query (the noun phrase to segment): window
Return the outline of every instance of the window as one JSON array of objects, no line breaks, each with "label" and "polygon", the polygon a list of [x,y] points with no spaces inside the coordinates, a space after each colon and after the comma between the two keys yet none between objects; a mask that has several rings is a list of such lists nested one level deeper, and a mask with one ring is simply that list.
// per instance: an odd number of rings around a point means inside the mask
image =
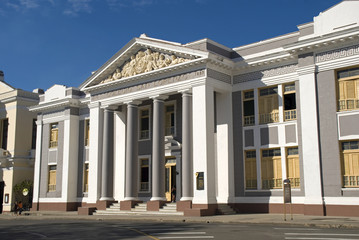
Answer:
[{"label": "window", "polygon": [[284,120],[287,121],[294,120],[297,118],[296,115],[296,100],[295,83],[290,83],[292,84],[287,84],[283,86],[284,90],[283,92],[284,106]]},{"label": "window", "polygon": [[32,128],[32,143],[31,147],[32,145],[31,149],[36,149],[36,141],[37,129],[36,120],[38,119],[33,119]]},{"label": "window", "polygon": [[286,165],[287,169],[287,177],[290,181],[292,189],[293,188],[299,188],[300,186],[300,173],[299,162],[298,147],[293,147],[295,148],[288,148],[287,151]]},{"label": "window", "polygon": [[140,110],[140,139],[149,139],[149,132],[150,127],[149,116],[149,109],[142,109],[144,110]]},{"label": "window", "polygon": [[260,124],[279,122],[278,100],[278,90],[277,86],[268,88],[260,89],[259,92],[259,97],[258,101],[259,119]]},{"label": "window", "polygon": [[90,140],[89,135],[90,137],[90,121],[91,120],[87,119],[85,121],[85,146],[89,146],[90,142],[89,142]]},{"label": "window", "polygon": [[254,91],[252,90],[248,90],[250,91],[244,91],[243,96],[243,108],[244,122],[244,126],[254,125],[255,123],[254,103]]},{"label": "window", "polygon": [[167,136],[174,135],[175,131],[175,117],[174,104],[165,106],[165,136]]},{"label": "window", "polygon": [[140,161],[140,191],[149,191],[149,159],[147,158],[141,158]]},{"label": "window", "polygon": [[89,165],[90,164],[86,163],[84,165],[84,192],[88,192],[88,183],[89,169]]},{"label": "window", "polygon": [[342,142],[341,145],[341,166],[343,183],[343,187],[359,187],[359,141],[349,141],[345,142]]},{"label": "window", "polygon": [[256,155],[256,151],[254,150],[250,150],[252,151],[246,151],[245,154],[245,173],[246,185],[246,189],[257,189],[257,178]]},{"label": "window", "polygon": [[57,166],[55,165],[50,165],[49,168],[49,173],[48,188],[48,192],[52,192],[56,191],[56,170]]},{"label": "window", "polygon": [[58,145],[58,123],[54,123],[50,125],[50,148],[56,148]]},{"label": "window", "polygon": [[280,149],[265,149],[267,150],[262,150],[261,166],[262,184],[262,189],[275,189],[282,188],[282,175],[281,158],[281,154]]},{"label": "window", "polygon": [[353,68],[355,69],[350,69],[338,72],[338,94],[337,92],[338,98],[338,110],[341,111],[346,111],[355,109],[359,109],[359,68]]},{"label": "window", "polygon": [[8,122],[8,118],[6,118],[1,120],[1,148],[5,150],[7,149],[8,133],[8,127],[9,123]]}]

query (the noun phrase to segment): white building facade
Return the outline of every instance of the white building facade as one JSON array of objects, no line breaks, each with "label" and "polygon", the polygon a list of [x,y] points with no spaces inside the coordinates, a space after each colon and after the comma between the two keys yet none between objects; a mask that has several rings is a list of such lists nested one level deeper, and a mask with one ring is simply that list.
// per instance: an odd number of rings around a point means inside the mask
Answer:
[{"label": "white building facade", "polygon": [[157,211],[167,202],[172,201],[171,190],[176,187],[177,210],[189,216],[214,215],[220,205],[229,205],[238,212],[269,212],[278,213],[283,211],[283,179],[291,180],[293,209],[294,213],[317,215],[338,215],[359,216],[359,140],[359,14],[359,1],[346,0],[319,14],[312,22],[300,25],[297,32],[231,49],[208,39],[182,44],[155,39],[142,35],[138,38],[134,38],[77,88],[55,85],[40,96],[40,103],[30,109],[38,114],[33,209],[38,210],[52,210],[103,209],[118,201],[122,210],[129,210],[140,202],[146,202],[148,211]]}]

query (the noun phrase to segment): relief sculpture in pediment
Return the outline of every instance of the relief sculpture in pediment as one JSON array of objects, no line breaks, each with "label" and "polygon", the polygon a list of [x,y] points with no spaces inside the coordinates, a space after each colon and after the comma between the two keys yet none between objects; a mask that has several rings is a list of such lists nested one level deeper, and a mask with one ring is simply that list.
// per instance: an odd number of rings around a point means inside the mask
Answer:
[{"label": "relief sculpture in pediment", "polygon": [[158,69],[182,63],[191,60],[180,57],[175,56],[177,55],[170,55],[158,52],[154,52],[150,49],[148,49],[144,51],[139,51],[136,55],[132,55],[129,61],[128,61],[120,67],[119,67],[111,74],[107,78],[99,83],[105,83],[109,82],[123,78],[130,77],[135,75],[152,71]]}]

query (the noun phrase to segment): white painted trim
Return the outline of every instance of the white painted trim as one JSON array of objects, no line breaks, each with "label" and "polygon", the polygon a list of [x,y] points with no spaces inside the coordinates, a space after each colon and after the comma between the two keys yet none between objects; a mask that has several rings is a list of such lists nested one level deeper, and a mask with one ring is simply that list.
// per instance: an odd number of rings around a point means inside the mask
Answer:
[{"label": "white painted trim", "polygon": [[40,119],[36,121],[37,127],[37,131],[36,148],[35,163],[34,170],[34,174],[33,193],[33,202],[39,202],[40,195],[41,179],[41,165],[45,163],[42,163],[42,154],[43,128],[42,119],[41,121]]}]

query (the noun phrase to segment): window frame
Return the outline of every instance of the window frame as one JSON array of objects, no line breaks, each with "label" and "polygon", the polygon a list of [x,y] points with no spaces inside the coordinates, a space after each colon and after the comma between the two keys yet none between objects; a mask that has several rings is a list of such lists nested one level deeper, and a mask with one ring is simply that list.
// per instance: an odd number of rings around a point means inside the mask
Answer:
[{"label": "window frame", "polygon": [[[50,164],[52,165],[48,165],[48,181],[47,192],[56,192],[57,181],[56,177],[57,179],[57,164]],[[53,180],[55,184],[49,184],[52,183],[51,173],[54,173],[54,178]],[[54,167],[55,167],[55,169],[50,169]],[[52,186],[54,187],[49,187]]]},{"label": "window frame", "polygon": [[[350,68],[338,70],[336,72],[336,91],[337,111],[339,112],[343,112],[359,110],[359,67],[352,67]],[[354,94],[357,97],[351,98],[346,97],[342,99],[340,98],[341,92],[341,83],[345,83],[346,82],[354,82],[355,85],[354,90]],[[348,76],[346,76],[340,77],[339,75],[344,72],[348,73]],[[348,107],[348,101],[352,101],[353,107],[349,108]],[[347,93],[344,88],[343,90],[345,95],[348,95],[348,91]],[[352,76],[351,73],[355,73]],[[344,104],[341,103],[344,101]]]},{"label": "window frame", "polygon": [[89,162],[85,162],[83,166],[84,168],[83,174],[84,172],[83,179],[83,193],[88,193],[88,189],[89,177]]},{"label": "window frame", "polygon": [[[264,190],[271,190],[282,189],[283,181],[282,168],[281,149],[279,148],[266,148],[260,150],[260,154],[261,154],[260,158],[261,170],[261,189]],[[273,177],[272,179],[266,178],[264,178],[264,171],[268,170],[268,168],[264,168],[264,164],[265,160],[266,162],[270,161],[269,158],[271,159],[273,168],[273,172],[272,173]],[[279,164],[276,162],[277,166],[276,167],[278,168],[275,169],[273,161],[274,161],[279,161]],[[268,151],[268,156],[263,156],[263,151]],[[269,181],[273,181],[273,184],[270,182],[268,184],[264,184],[264,181]],[[272,150],[273,152],[273,156],[270,156],[271,152]],[[279,177],[281,178],[276,178],[276,172]],[[268,188],[264,187],[268,185],[269,186]],[[268,175],[267,172],[266,175]],[[278,154],[279,151],[279,156]]]},{"label": "window frame", "polygon": [[[139,107],[139,112],[138,116],[139,120],[138,125],[139,130],[138,132],[139,136],[138,137],[139,141],[146,141],[151,139],[151,134],[152,126],[151,128],[152,122],[152,114],[151,107],[150,105],[147,105]],[[142,130],[142,112],[147,110],[148,112],[148,130]],[[148,131],[148,132],[147,136],[143,137],[142,136],[142,132],[144,131]]]},{"label": "window frame", "polygon": [[[293,188],[299,188],[301,187],[301,183],[300,178],[301,178],[300,171],[300,165],[299,150],[298,146],[292,146],[286,148],[286,160],[285,158],[286,164],[286,178],[290,180],[291,186]],[[289,161],[290,159],[294,161],[295,168],[291,170],[294,172],[294,176],[289,176]],[[297,149],[297,154],[289,154],[289,150],[292,149]],[[296,171],[294,170],[298,170],[298,173]],[[298,174],[299,176],[295,176]]]},{"label": "window frame", "polygon": [[[245,90],[241,92],[243,93],[242,100],[242,105],[243,111],[242,109],[243,115],[243,126],[251,126],[255,125],[255,120],[256,116],[255,111],[255,94],[254,94],[255,89],[248,89],[250,90]],[[253,101],[253,115],[251,115],[245,116],[245,102],[250,102],[248,101]],[[250,92],[252,92],[253,94],[253,96],[247,98],[245,95]]]},{"label": "window frame", "polygon": [[[292,83],[286,83],[282,85],[283,97],[283,117],[284,121],[292,121],[297,119],[297,110],[296,95],[296,87],[295,82],[290,82]],[[294,96],[295,98],[295,102],[296,108],[287,110],[285,108],[285,95],[289,95],[291,94],[295,94]],[[286,86],[292,86],[290,85],[294,85],[294,90],[286,91]]]},{"label": "window frame", "polygon": [[[175,100],[171,100],[173,101],[169,101],[165,102],[164,107],[164,130],[165,136],[176,136],[177,126],[177,119],[176,121],[177,113],[176,115],[177,109],[177,105]],[[173,111],[174,119],[173,134],[167,134],[167,107],[173,105]]]},{"label": "window frame", "polygon": [[84,125],[84,145],[85,147],[89,147],[90,145],[90,120],[88,117],[86,120],[85,118]]},{"label": "window frame", "polygon": [[[59,130],[59,122],[54,122],[56,123],[51,123],[49,124],[50,128],[49,144],[49,148],[52,149],[57,148],[58,146]],[[53,140],[53,131],[56,132],[56,140]],[[51,127],[53,126],[56,125],[56,128]],[[57,129],[58,130],[53,130],[53,129]]]},{"label": "window frame", "polygon": [[[349,189],[358,189],[359,187],[359,140],[353,139],[354,140],[349,140],[339,141],[340,153],[340,158],[341,174],[342,188]],[[349,165],[348,169],[347,169],[345,165],[346,160],[345,159],[345,154],[353,154],[353,153],[357,154],[357,159],[356,164],[352,162],[353,163],[349,163]],[[345,171],[349,169],[349,171],[356,172],[357,172],[357,174],[352,176],[349,175],[347,182],[352,183],[350,182],[355,182],[357,183],[353,185],[349,184],[347,186],[345,176],[346,176]],[[343,149],[343,143],[353,143],[356,142],[357,147],[355,148]],[[351,166],[357,165],[355,166],[357,166],[356,170],[355,168],[353,169],[349,168],[351,164]],[[354,178],[349,178],[352,177]]]},{"label": "window frame", "polygon": [[[138,161],[139,165],[138,170],[138,192],[141,193],[149,193],[151,190],[151,156],[149,155],[140,155],[142,156],[138,156]],[[142,179],[142,170],[143,166],[148,168],[148,188],[147,190],[142,188],[142,183],[146,183],[141,181]],[[148,161],[148,165],[142,165],[142,160],[146,160]]]},{"label": "window frame", "polygon": [[[270,86],[269,86],[262,88],[258,88],[258,100],[257,104],[258,110],[258,114],[259,124],[263,124],[276,123],[280,122],[279,115],[279,96],[280,96],[278,91],[279,89],[278,85]],[[268,103],[269,99],[271,99],[271,112],[267,111],[266,107]],[[261,92],[265,90],[267,90],[267,94],[265,94]],[[262,100],[263,102],[263,106],[261,106],[262,104]]]},{"label": "window frame", "polygon": [[[245,162],[244,160],[245,182],[245,188],[246,192],[248,189],[249,191],[254,190],[258,190],[258,181],[257,170],[257,166],[256,149],[250,149],[244,151],[244,156]],[[247,178],[248,162],[254,162],[255,168],[254,166],[254,171],[255,179],[254,177],[249,179]],[[254,152],[254,157],[248,157],[248,153],[251,153],[249,152]],[[248,180],[249,182],[250,180],[251,184],[248,184]],[[251,182],[252,180],[253,182]],[[248,186],[249,185],[251,186]]]}]

